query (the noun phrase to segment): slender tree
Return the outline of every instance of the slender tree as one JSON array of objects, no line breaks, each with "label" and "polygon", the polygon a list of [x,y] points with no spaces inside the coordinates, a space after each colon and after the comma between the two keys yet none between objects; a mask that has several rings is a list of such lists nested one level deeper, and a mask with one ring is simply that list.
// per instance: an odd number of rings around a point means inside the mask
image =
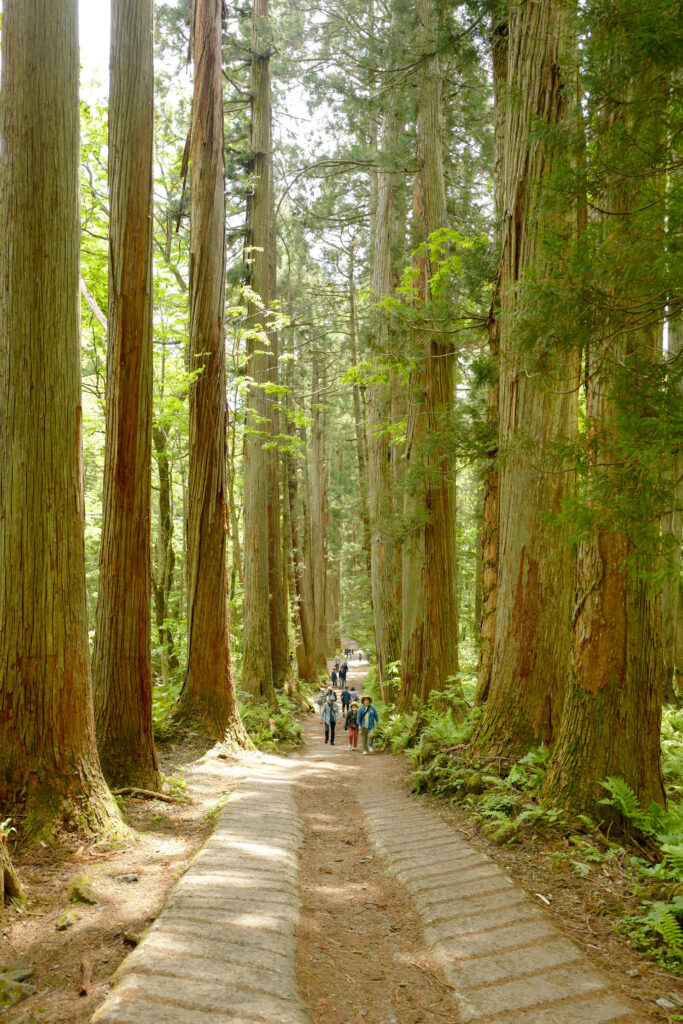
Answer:
[{"label": "slender tree", "polygon": [[[500,346],[499,291],[501,274],[497,274],[494,283],[492,301],[488,319],[489,350],[492,366],[492,378],[489,385],[487,399],[487,416],[494,438],[487,452],[487,460],[483,475],[483,500],[481,534],[479,549],[481,564],[481,587],[480,644],[477,688],[475,702],[480,705],[488,698],[493,657],[496,621],[498,562],[499,481],[498,465],[496,461],[499,423],[499,386],[498,382]],[[493,7],[492,30],[492,54],[494,105],[494,146],[493,179],[495,211],[495,246],[500,249],[504,178],[503,169],[507,68],[507,3],[503,0],[497,0]]]},{"label": "slender tree", "polygon": [[154,120],[153,101],[153,13],[151,0],[112,1],[108,153],[110,210],[106,424],[102,530],[93,668],[93,687],[99,755],[109,783],[153,789],[160,784],[152,728],[151,611],[151,430],[152,408],[152,174]]},{"label": "slender tree", "polygon": [[[281,503],[280,483],[281,471],[280,441],[279,370],[279,343],[277,330],[271,329],[269,333],[270,348],[268,374],[271,390],[269,395],[270,415],[269,481],[268,490],[268,548],[271,660],[274,685],[281,686],[290,672],[287,618],[287,592],[282,554]],[[270,304],[274,302],[277,292],[277,257],[272,175],[271,173],[271,194],[270,235],[268,252],[269,268],[269,288]]]},{"label": "slender tree", "polygon": [[177,719],[196,722],[214,737],[240,743],[246,742],[235,699],[231,666],[227,566],[226,422],[227,416],[224,329],[225,263],[224,148],[222,80],[222,0],[195,0],[193,21],[194,75],[190,153],[191,162],[190,261],[190,368],[199,374],[190,387],[190,459],[188,489],[188,663],[185,679],[174,714]]},{"label": "slender tree", "polygon": [[252,13],[251,63],[251,163],[252,185],[247,204],[249,283],[254,297],[249,303],[250,328],[247,345],[247,368],[252,384],[248,391],[244,461],[244,639],[242,688],[253,696],[275,702],[272,655],[270,586],[273,582],[270,571],[274,553],[270,541],[273,523],[269,518],[269,499],[274,497],[273,458],[264,445],[272,428],[272,404],[266,390],[274,360],[269,329],[272,272],[269,252],[273,239],[271,227],[272,205],[271,189],[272,152],[270,80],[270,56],[268,0],[255,0]]},{"label": "slender tree", "polygon": [[103,778],[96,749],[89,660],[85,573],[79,314],[79,138],[77,0],[4,0],[3,13],[0,178],[0,410],[0,516],[3,522],[0,588],[0,805],[5,813],[22,819],[29,836],[47,832],[65,820],[74,825],[103,831],[121,822]]},{"label": "slender tree", "polygon": [[383,686],[388,680],[388,666],[399,661],[401,650],[401,604],[400,563],[397,558],[396,530],[392,530],[395,507],[395,450],[390,442],[387,426],[394,418],[392,406],[392,376],[389,367],[392,345],[396,340],[392,335],[389,318],[382,304],[383,300],[393,297],[400,248],[396,239],[406,231],[397,209],[398,180],[391,167],[401,127],[396,97],[391,97],[382,125],[382,166],[376,171],[371,237],[372,285],[373,301],[377,304],[372,316],[370,335],[370,354],[377,367],[376,377],[368,389],[367,452],[372,604],[379,681]]}]

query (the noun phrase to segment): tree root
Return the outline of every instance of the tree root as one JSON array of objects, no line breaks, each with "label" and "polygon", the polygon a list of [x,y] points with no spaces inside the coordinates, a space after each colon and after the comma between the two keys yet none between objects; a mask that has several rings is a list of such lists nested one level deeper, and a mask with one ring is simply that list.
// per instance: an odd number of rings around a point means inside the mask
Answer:
[{"label": "tree root", "polygon": [[174,804],[182,802],[179,798],[168,796],[152,790],[143,789],[135,787],[125,787],[111,791],[114,796],[120,796],[127,795],[135,797],[142,797],[161,801]]},{"label": "tree root", "polygon": [[0,834],[0,913],[6,896],[11,899],[22,899],[22,894],[18,879],[10,861],[9,854],[6,847],[6,840],[4,836]]}]

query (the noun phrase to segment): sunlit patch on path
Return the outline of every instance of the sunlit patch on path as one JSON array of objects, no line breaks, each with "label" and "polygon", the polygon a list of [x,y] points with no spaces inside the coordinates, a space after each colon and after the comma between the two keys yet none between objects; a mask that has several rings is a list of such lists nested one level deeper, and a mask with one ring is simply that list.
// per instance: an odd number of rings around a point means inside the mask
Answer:
[{"label": "sunlit patch on path", "polygon": [[[389,758],[377,752],[368,758],[350,750],[342,726],[334,747],[324,745],[318,720],[310,715],[305,729],[306,743],[300,753],[288,759],[261,755],[240,755],[246,775],[221,812],[216,830],[174,889],[157,921],[119,970],[117,984],[92,1021],[103,1024],[434,1024],[643,1024],[643,1018],[609,988],[607,980],[487,855],[478,851],[432,809],[399,786]],[[361,688],[365,667],[353,666],[349,679]]]}]

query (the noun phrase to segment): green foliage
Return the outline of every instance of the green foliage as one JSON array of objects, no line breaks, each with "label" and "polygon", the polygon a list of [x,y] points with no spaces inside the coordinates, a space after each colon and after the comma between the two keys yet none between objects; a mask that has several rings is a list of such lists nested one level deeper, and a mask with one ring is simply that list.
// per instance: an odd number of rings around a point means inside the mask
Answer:
[{"label": "green foliage", "polygon": [[683,897],[678,897],[668,905],[658,901],[650,903],[649,908],[643,917],[643,921],[651,926],[662,938],[671,951],[675,953],[683,953],[683,930],[680,925],[683,920]]},{"label": "green foliage", "polygon": [[246,701],[240,702],[239,707],[242,722],[250,738],[258,749],[275,752],[279,750],[294,748],[301,744],[301,727],[296,717],[296,705],[285,693],[277,693],[278,708],[275,712],[267,702]]}]

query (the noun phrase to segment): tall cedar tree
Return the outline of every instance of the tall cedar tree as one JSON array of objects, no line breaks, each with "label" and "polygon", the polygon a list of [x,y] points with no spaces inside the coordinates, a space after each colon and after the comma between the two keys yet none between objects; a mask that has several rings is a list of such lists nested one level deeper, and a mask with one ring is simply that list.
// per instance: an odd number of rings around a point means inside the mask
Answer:
[{"label": "tall cedar tree", "polygon": [[[492,300],[488,321],[489,349],[492,365],[493,379],[489,385],[487,399],[487,418],[495,432],[495,442],[487,452],[487,459],[483,474],[483,500],[480,545],[481,584],[480,641],[477,688],[474,702],[479,706],[488,699],[495,638],[498,567],[499,475],[496,459],[497,450],[499,407],[499,294],[500,278],[498,274],[494,282]],[[507,77],[507,47],[508,41],[507,4],[502,0],[494,4],[492,26],[492,60],[494,101],[493,170],[495,231],[494,244],[499,253],[500,248],[503,207],[503,168],[505,113],[505,88]]]},{"label": "tall cedar tree", "polygon": [[85,573],[79,286],[79,134],[77,0],[4,0],[2,28],[2,94],[0,170],[0,230],[3,243],[0,258],[0,512],[3,524],[0,587],[0,803],[4,813],[22,818],[28,835],[47,831],[64,820],[99,831],[120,823],[117,808],[104,782],[96,749],[89,660]]},{"label": "tall cedar tree", "polygon": [[104,775],[112,785],[154,789],[160,784],[152,728],[151,611],[151,435],[153,371],[152,320],[152,198],[154,113],[153,108],[153,13],[151,0],[113,0],[112,9],[108,148],[110,213],[105,457],[101,546],[93,667],[93,687],[98,745]]},{"label": "tall cedar tree", "polygon": [[[503,220],[501,229],[499,422],[502,457],[499,485],[498,569],[495,637],[489,697],[474,743],[480,748],[509,757],[525,753],[542,742],[550,745],[559,724],[569,649],[570,605],[573,579],[571,553],[547,513],[560,511],[562,500],[572,485],[572,475],[565,465],[546,464],[552,443],[576,434],[578,361],[574,355],[557,354],[550,372],[528,372],[515,315],[520,280],[547,258],[543,247],[548,228],[538,194],[553,170],[553,150],[544,140],[538,125],[556,126],[567,114],[562,67],[567,40],[566,5],[560,0],[525,0],[510,5],[502,171]],[[538,339],[525,339],[533,354]]]},{"label": "tall cedar tree", "polygon": [[267,0],[255,0],[252,15],[251,65],[251,163],[252,185],[247,204],[248,247],[247,253],[250,269],[250,286],[256,298],[248,304],[250,329],[247,342],[247,372],[253,382],[248,391],[244,454],[244,644],[242,674],[242,688],[253,696],[275,703],[272,662],[269,554],[269,498],[272,494],[272,454],[263,446],[271,429],[271,401],[265,387],[269,381],[272,352],[268,328],[272,274],[269,252],[273,239],[271,228],[272,204],[271,195],[272,155],[269,22]]},{"label": "tall cedar tree", "polygon": [[[417,519],[404,540],[402,569],[403,607],[401,658],[401,706],[408,707],[414,694],[426,701],[431,691],[443,691],[448,677],[458,672],[458,631],[455,535],[455,465],[442,441],[454,400],[454,352],[451,341],[431,332],[427,323],[422,336],[423,353],[420,367],[411,374],[408,417],[406,427],[406,519]],[[415,185],[414,212],[420,234],[418,294],[428,318],[431,295],[430,279],[435,271],[428,240],[433,233],[447,227],[446,201],[441,130],[441,80],[437,41],[438,32],[437,15],[433,0],[418,0],[418,46],[421,56],[418,72],[418,173]]]},{"label": "tall cedar tree", "polygon": [[199,374],[190,389],[189,473],[188,488],[188,663],[185,679],[174,714],[176,719],[195,721],[214,737],[240,743],[246,742],[236,703],[231,668],[227,569],[226,420],[227,416],[224,330],[225,274],[224,142],[222,80],[222,0],[196,0],[194,11],[194,85],[191,132],[190,289],[190,368]]},{"label": "tall cedar tree", "polygon": [[[391,446],[386,427],[392,416],[392,384],[385,373],[379,372],[368,388],[367,456],[372,604],[379,681],[384,688],[389,677],[388,666],[399,661],[401,650],[401,580],[395,542],[391,533],[394,477],[391,466],[396,450]],[[375,186],[371,234],[372,288],[375,308],[370,335],[370,349],[374,362],[387,365],[390,355],[391,333],[388,313],[381,305],[383,300],[393,296],[396,273],[397,235],[406,231],[397,213],[398,180],[394,167],[381,164],[374,175]],[[383,118],[381,143],[383,160],[392,159],[401,127],[396,96],[389,94],[387,109]]]},{"label": "tall cedar tree", "polygon": [[[289,643],[287,621],[287,589],[285,585],[286,575],[283,564],[283,533],[281,525],[281,459],[278,443],[280,431],[280,410],[278,398],[279,377],[278,352],[279,341],[277,331],[273,329],[269,332],[270,345],[268,375],[272,389],[269,397],[271,446],[269,450],[268,513],[268,546],[271,658],[274,686],[283,684],[290,671],[289,660]],[[270,303],[274,302],[277,292],[277,256],[272,174],[271,175],[270,245],[268,250]]]},{"label": "tall cedar tree", "polygon": [[[646,808],[652,800],[665,803],[660,754],[661,711],[665,670],[660,588],[653,582],[659,562],[654,548],[639,544],[626,526],[601,513],[605,494],[632,485],[622,467],[629,464],[628,431],[634,394],[640,416],[648,412],[648,397],[642,387],[661,352],[661,319],[664,315],[662,296],[647,294],[652,285],[639,276],[654,256],[664,234],[663,169],[667,160],[663,119],[668,82],[648,52],[624,82],[629,47],[617,5],[607,3],[594,18],[600,49],[610,40],[603,96],[597,97],[599,130],[595,156],[603,184],[602,194],[593,198],[603,216],[586,227],[595,237],[596,258],[609,274],[602,282],[601,294],[609,297],[606,314],[596,318],[596,329],[586,352],[586,418],[587,476],[585,488],[588,505],[595,499],[594,527],[579,546],[568,685],[556,747],[543,788],[554,801],[594,816],[604,814],[602,780],[613,775],[625,780]],[[651,302],[649,318],[642,311]]]}]

